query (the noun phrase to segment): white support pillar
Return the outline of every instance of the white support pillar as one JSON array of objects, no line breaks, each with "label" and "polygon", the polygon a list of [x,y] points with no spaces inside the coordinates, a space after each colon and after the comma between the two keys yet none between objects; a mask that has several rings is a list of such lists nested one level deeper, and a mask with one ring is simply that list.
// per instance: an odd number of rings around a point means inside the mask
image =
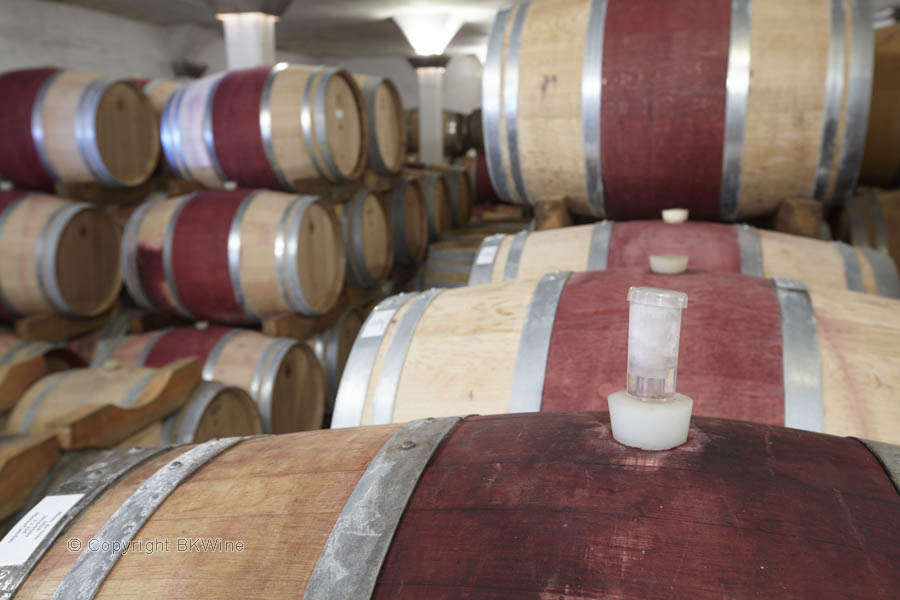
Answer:
[{"label": "white support pillar", "polygon": [[443,114],[442,103],[443,95],[442,86],[445,68],[441,66],[423,66],[416,69],[418,79],[419,153],[419,159],[422,163],[435,165],[444,164],[443,141]]},{"label": "white support pillar", "polygon": [[247,13],[228,13],[216,15],[223,23],[227,60],[228,70],[247,68],[275,63],[275,23],[279,17],[261,12],[249,12]]}]

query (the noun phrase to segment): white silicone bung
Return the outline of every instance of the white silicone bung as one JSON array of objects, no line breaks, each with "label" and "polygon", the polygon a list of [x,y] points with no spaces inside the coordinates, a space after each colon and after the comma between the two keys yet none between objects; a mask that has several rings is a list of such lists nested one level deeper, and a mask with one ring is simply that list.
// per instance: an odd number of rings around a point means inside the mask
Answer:
[{"label": "white silicone bung", "polygon": [[237,182],[228,180],[230,181],[225,181],[223,185],[223,189],[230,191],[236,190],[238,187]]},{"label": "white silicone bung", "polygon": [[646,450],[656,451],[667,450],[683,444],[687,441],[693,402],[691,398],[681,394],[676,394],[670,399],[663,401],[638,399],[623,390],[610,395],[608,399],[613,437],[621,444]]},{"label": "white silicone bung", "polygon": [[689,257],[687,255],[673,254],[655,254],[649,256],[650,268],[652,272],[660,274],[679,274],[684,273],[687,269],[688,261]]},{"label": "white silicone bung", "polygon": [[0,191],[4,192],[13,190],[13,186],[12,182],[4,180],[0,180]]},{"label": "white silicone bung", "polygon": [[665,223],[674,224],[678,224],[686,222],[689,216],[689,210],[682,208],[673,208],[671,209],[664,209],[662,212],[662,218]]}]

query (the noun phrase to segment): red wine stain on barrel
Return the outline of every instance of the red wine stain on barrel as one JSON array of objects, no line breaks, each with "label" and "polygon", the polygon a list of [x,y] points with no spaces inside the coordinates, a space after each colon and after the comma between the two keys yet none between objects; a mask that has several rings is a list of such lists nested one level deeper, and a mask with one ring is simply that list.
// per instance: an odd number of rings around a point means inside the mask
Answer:
[{"label": "red wine stain on barrel", "polygon": [[680,0],[676,2],[658,2],[654,0],[609,2],[604,35],[601,121],[602,169],[607,217],[624,220],[657,216],[663,208],[688,207],[697,219],[717,219],[719,214],[725,115],[726,81],[730,39],[730,3],[717,0]]},{"label": "red wine stain on barrel", "polygon": [[0,173],[18,186],[25,188],[52,191],[54,186],[53,180],[41,161],[32,135],[31,122],[33,108],[39,92],[46,80],[60,70],[55,68],[39,68],[10,72],[0,75],[0,156]]},{"label": "red wine stain on barrel", "polygon": [[808,598],[889,598],[900,585],[900,571],[896,567],[900,537],[896,514],[900,499],[877,460],[856,440],[756,424],[694,417],[691,434],[703,442],[697,447],[690,444],[657,454],[624,447],[602,432],[610,425],[605,413],[543,413],[468,418],[452,431],[435,453],[417,485],[397,527],[372,597],[420,600],[539,598]]},{"label": "red wine stain on barrel", "polygon": [[689,256],[688,269],[701,271],[741,273],[741,259],[736,228],[732,225],[697,222],[688,222],[680,224],[670,224],[659,221],[633,221],[629,222],[616,222],[612,230],[609,248],[608,268],[648,267],[650,254],[678,254]]},{"label": "red wine stain on barrel", "polygon": [[219,340],[233,329],[224,327],[211,327],[206,329],[182,328],[176,329],[162,336],[155,344],[147,356],[144,366],[156,368],[163,367],[179,359],[193,356],[198,357],[201,362],[205,362],[208,356]]},{"label": "red wine stain on barrel", "polygon": [[[272,67],[259,67],[229,73],[220,82],[216,90],[212,108],[212,124],[216,153],[227,179],[238,182],[241,186],[271,189],[282,189],[281,185],[268,161],[263,144],[260,122],[261,101],[263,89]],[[278,124],[273,122],[273,134],[277,133],[274,129]],[[301,135],[298,130],[295,135]],[[299,105],[295,110],[300,111]]]},{"label": "red wine stain on barrel", "polygon": [[182,314],[171,300],[163,264],[163,253],[161,248],[148,246],[142,243],[137,243],[136,256],[137,269],[142,288],[149,301],[156,307],[167,312]]},{"label": "red wine stain on barrel", "polygon": [[632,268],[612,271],[595,271],[571,275],[562,293],[555,318],[546,367],[542,406],[543,411],[608,410],[607,395],[626,388],[628,323],[629,305],[626,299],[629,286],[645,286],[678,290],[688,294],[688,306],[683,312],[676,390],[694,399],[693,414],[718,416],[771,424],[784,424],[784,398],[780,307],[771,280],[737,274],[689,272],[674,276],[653,274],[645,270]]}]

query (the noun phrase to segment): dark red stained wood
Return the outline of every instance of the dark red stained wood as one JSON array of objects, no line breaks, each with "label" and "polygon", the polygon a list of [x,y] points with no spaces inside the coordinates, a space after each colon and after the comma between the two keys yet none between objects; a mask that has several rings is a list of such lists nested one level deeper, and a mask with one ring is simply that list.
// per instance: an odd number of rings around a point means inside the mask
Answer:
[{"label": "dark red stained wood", "polygon": [[247,317],[235,294],[230,277],[228,265],[228,237],[232,221],[242,201],[251,192],[247,190],[209,191],[197,194],[184,205],[174,229],[172,248],[172,271],[179,296],[187,311],[196,317],[225,322],[237,322],[246,321]]},{"label": "dark red stained wood", "polygon": [[163,254],[161,248],[138,243],[135,255],[140,282],[144,292],[151,303],[161,310],[175,314],[181,314],[177,306],[170,301],[166,291],[167,285],[163,263]]},{"label": "dark red stained wood", "polygon": [[810,598],[895,598],[900,585],[900,497],[873,456],[858,441],[777,427],[706,418],[694,418],[687,444],[670,451],[654,453],[625,448],[612,440],[606,413],[541,413],[470,418],[460,424],[438,450],[420,480],[399,523],[373,596],[378,599],[515,599]]},{"label": "dark red stained wood", "polygon": [[205,361],[209,354],[220,339],[233,329],[222,327],[211,327],[202,330],[191,327],[185,327],[172,330],[161,337],[153,346],[147,356],[143,366],[155,368],[163,367],[179,359],[193,356],[198,357],[201,361]]},{"label": "dark red stained wood", "polygon": [[231,72],[221,80],[216,90],[212,108],[212,125],[216,152],[221,166],[228,179],[234,181],[243,186],[271,189],[282,188],[266,156],[260,129],[260,109],[262,92],[272,67],[267,66]]},{"label": "dark red stained wood", "polygon": [[616,222],[612,230],[608,258],[608,268],[639,267],[649,267],[649,255],[670,253],[687,255],[689,259],[689,268],[702,271],[741,273],[741,260],[737,234],[734,225],[698,222],[688,222],[681,224],[667,224],[661,221],[637,221],[633,222]]},{"label": "dark red stained wood", "polygon": [[475,195],[474,204],[503,202],[495,190],[491,181],[485,156],[482,154],[478,154],[474,161],[474,168],[473,183],[475,191]]},{"label": "dark red stained wood", "polygon": [[607,216],[616,219],[657,218],[663,208],[687,207],[696,219],[718,219],[719,210],[727,71],[730,37],[730,3],[719,0],[680,0],[676,2],[660,2],[656,0],[616,0],[608,3],[604,38],[601,122],[602,166]]},{"label": "dark red stained wood", "polygon": [[0,173],[19,187],[52,191],[54,184],[53,180],[42,164],[31,133],[31,120],[34,104],[41,87],[47,79],[60,70],[56,68],[38,68],[8,72],[0,75],[0,146]]},{"label": "dark red stained wood", "polygon": [[694,399],[694,414],[738,419],[770,424],[784,424],[784,398],[780,309],[771,280],[736,274],[691,272],[676,276],[656,275],[642,269],[620,269],[573,274],[569,279],[560,299],[551,338],[544,383],[542,411],[607,410],[607,395],[626,388],[628,319],[627,291],[630,286],[660,287],[688,293],[688,307],[683,311],[676,390]]}]

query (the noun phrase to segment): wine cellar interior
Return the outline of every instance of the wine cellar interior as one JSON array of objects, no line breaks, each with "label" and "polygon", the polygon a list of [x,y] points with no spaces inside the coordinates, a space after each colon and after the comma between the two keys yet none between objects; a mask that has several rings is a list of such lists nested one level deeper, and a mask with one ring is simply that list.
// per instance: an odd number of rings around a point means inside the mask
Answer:
[{"label": "wine cellar interior", "polygon": [[0,600],[113,598],[410,599],[898,598],[900,579],[900,0],[0,0]]}]

